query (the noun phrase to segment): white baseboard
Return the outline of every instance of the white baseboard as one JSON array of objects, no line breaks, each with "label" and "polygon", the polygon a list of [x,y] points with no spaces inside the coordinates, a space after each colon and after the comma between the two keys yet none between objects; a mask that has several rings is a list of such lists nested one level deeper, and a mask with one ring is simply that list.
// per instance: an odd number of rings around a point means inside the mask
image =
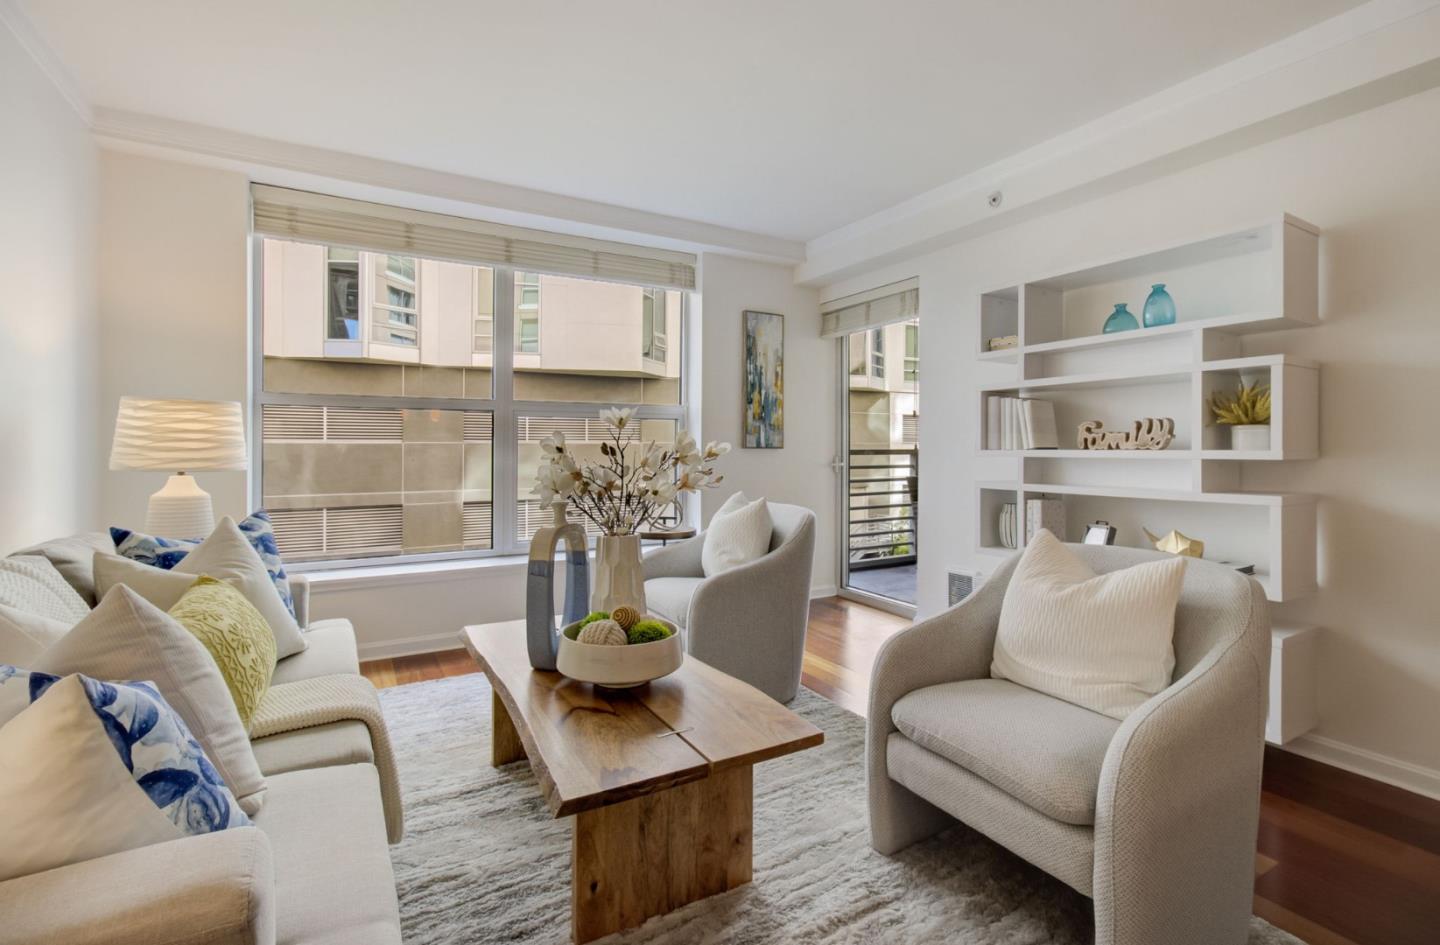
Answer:
[{"label": "white baseboard", "polygon": [[438,633],[380,642],[358,644],[358,657],[362,662],[463,648],[458,629],[453,632]]},{"label": "white baseboard", "polygon": [[1283,745],[1284,750],[1440,801],[1440,771],[1347,744],[1327,737],[1313,734],[1304,734]]},{"label": "white baseboard", "polygon": [[811,599],[815,599],[834,596],[838,595],[838,588],[834,585],[818,585],[811,588],[810,595]]}]

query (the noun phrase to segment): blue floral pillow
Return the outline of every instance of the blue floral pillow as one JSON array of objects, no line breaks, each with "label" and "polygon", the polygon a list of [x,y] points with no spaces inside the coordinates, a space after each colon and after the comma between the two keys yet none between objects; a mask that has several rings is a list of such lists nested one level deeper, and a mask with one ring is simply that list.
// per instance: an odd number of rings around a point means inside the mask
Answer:
[{"label": "blue floral pillow", "polygon": [[[89,702],[123,764],[153,803],[185,834],[200,834],[252,824],[183,721],[150,682],[101,682],[79,675]],[[24,710],[63,677],[0,664],[0,724]]]},{"label": "blue floral pillow", "polygon": [[[109,530],[118,554],[136,561],[169,571],[202,542],[204,538],[169,538],[152,536],[127,529],[112,526]],[[248,540],[264,564],[286,608],[294,615],[294,605],[286,572],[274,536],[273,525],[264,510],[259,510],[237,523],[240,531]]]}]

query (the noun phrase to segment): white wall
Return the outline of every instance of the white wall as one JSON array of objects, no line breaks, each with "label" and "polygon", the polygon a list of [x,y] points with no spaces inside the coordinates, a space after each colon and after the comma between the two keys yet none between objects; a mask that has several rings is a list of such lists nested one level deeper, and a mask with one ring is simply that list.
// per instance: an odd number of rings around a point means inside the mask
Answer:
[{"label": "white wall", "polygon": [[[248,384],[248,280],[249,182],[244,174],[107,150],[101,153],[100,248],[99,282],[102,348],[98,410],[101,440],[107,445],[113,432],[116,406],[121,395],[246,401]],[[101,510],[104,524],[143,524],[148,496],[162,486],[167,474],[157,472],[107,471],[102,473]],[[198,483],[212,495],[216,514],[245,515],[248,503],[245,472],[196,472]]]},{"label": "white wall", "polygon": [[0,149],[0,285],[5,286],[0,308],[0,464],[0,552],[95,525],[99,466],[108,452],[108,440],[102,445],[95,420],[96,383],[95,230],[97,191],[96,149],[82,120],[5,26],[0,25],[0,126],[5,144]]},{"label": "white wall", "polygon": [[[729,441],[735,449],[718,463],[725,481],[702,498],[703,517],[706,522],[727,496],[737,491],[810,508],[818,515],[812,587],[816,592],[833,593],[836,581],[835,474],[829,466],[836,452],[836,342],[819,338],[818,292],[794,285],[791,268],[706,253],[702,258],[699,282],[703,309],[700,320],[702,368],[701,431],[705,440]],[[749,309],[784,314],[784,447],[780,449],[742,449],[742,312]]]},{"label": "white wall", "polygon": [[1001,379],[1000,368],[974,362],[978,291],[1252,221],[1278,209],[1293,212],[1322,228],[1322,327],[1252,337],[1244,353],[1286,352],[1321,363],[1321,459],[1247,469],[1246,488],[1315,493],[1320,502],[1320,593],[1308,600],[1276,606],[1276,617],[1325,627],[1320,674],[1322,721],[1315,738],[1302,740],[1299,750],[1410,784],[1440,791],[1440,742],[1433,725],[1440,692],[1440,582],[1435,579],[1440,541],[1440,440],[1434,414],[1440,399],[1440,302],[1435,275],[1440,245],[1440,89],[1411,97],[897,265],[825,288],[825,299],[918,274],[921,280],[922,372],[926,419],[921,431],[922,481],[930,483],[921,524],[921,613],[934,613],[945,605],[944,571],[952,566],[990,567],[973,555],[972,481],[1007,473],[974,456],[971,401],[976,383]]}]

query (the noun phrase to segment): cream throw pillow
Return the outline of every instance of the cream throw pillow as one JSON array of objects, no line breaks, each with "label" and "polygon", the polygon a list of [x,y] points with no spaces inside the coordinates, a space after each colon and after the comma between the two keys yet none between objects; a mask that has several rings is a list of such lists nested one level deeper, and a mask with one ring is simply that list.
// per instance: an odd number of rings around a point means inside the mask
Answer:
[{"label": "cream throw pillow", "polygon": [[265,783],[239,715],[220,670],[212,656],[191,632],[125,585],[113,587],[90,614],[60,640],[35,659],[28,668],[57,675],[81,673],[96,679],[150,681],[184,721],[246,813],[254,815],[262,805]]},{"label": "cream throw pillow", "polygon": [[705,533],[702,549],[702,569],[705,577],[711,577],[763,557],[769,550],[773,525],[764,497],[750,501],[741,493],[736,493],[727,499],[712,519]]},{"label": "cream throw pillow", "polygon": [[94,557],[95,590],[101,598],[116,584],[125,584],[164,611],[171,609],[202,574],[221,580],[237,589],[260,613],[274,634],[277,658],[282,659],[305,650],[307,642],[295,619],[283,602],[264,563],[231,517],[224,517],[210,536],[178,562],[170,571],[117,555],[97,553]]},{"label": "cream throw pillow", "polygon": [[1005,679],[1119,720],[1170,684],[1175,662],[1173,646],[1174,619],[1187,560],[1179,556],[1098,575],[1048,531],[1041,529],[1030,542],[1017,565],[1004,595],[991,668],[993,678]]},{"label": "cream throw pillow", "polygon": [[78,676],[71,676],[53,684],[38,700],[0,727],[0,861],[1,881],[185,836],[135,782],[97,716]]},{"label": "cream throw pillow", "polygon": [[28,666],[33,659],[64,636],[72,627],[74,623],[54,619],[16,608],[0,604],[0,664],[19,666]]}]

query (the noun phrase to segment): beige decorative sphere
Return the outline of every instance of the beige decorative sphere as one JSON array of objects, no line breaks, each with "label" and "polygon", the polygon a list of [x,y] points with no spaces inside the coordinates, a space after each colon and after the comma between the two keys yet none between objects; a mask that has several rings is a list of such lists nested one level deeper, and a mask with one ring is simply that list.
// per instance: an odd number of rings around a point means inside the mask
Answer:
[{"label": "beige decorative sphere", "polygon": [[637,622],[642,618],[639,613],[635,608],[625,605],[613,609],[611,619],[620,626],[623,630],[628,631]]},{"label": "beige decorative sphere", "polygon": [[603,619],[591,622],[581,629],[577,636],[577,642],[584,644],[611,646],[623,646],[627,644],[627,633],[614,619]]}]

